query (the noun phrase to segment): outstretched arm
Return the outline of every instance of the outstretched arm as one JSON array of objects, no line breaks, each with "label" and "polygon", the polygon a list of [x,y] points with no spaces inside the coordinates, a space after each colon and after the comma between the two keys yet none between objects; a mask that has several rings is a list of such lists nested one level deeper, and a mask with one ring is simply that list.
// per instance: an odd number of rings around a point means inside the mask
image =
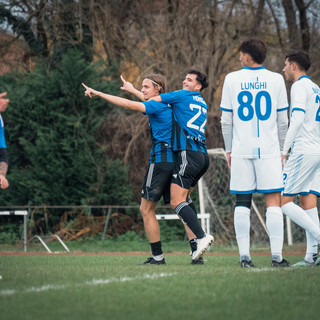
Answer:
[{"label": "outstretched arm", "polygon": [[123,83],[123,86],[119,88],[122,90],[127,91],[133,94],[139,99],[142,101],[145,101],[143,93],[135,88],[132,84],[131,82],[125,80],[121,74],[120,77]]},{"label": "outstretched arm", "polygon": [[146,112],[146,108],[144,104],[142,102],[138,102],[119,97],[103,93],[99,91],[93,89],[89,87],[82,83],[83,87],[86,89],[85,94],[85,96],[87,96],[91,98],[95,96],[97,96],[115,105],[119,106],[123,108],[139,111],[143,112],[144,113]]}]

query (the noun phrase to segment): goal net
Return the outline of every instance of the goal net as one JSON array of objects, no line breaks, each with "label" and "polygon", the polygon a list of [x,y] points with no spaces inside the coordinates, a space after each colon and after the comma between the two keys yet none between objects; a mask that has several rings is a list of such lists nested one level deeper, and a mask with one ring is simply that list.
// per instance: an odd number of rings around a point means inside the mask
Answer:
[{"label": "goal net", "polygon": [[[230,194],[229,187],[230,175],[225,151],[220,148],[216,149],[209,149],[208,152],[210,160],[210,166],[206,173],[199,182],[198,188],[199,193],[200,213],[210,213],[210,229],[215,238],[215,243],[226,245],[236,245],[236,238],[234,230],[233,218],[235,202],[235,195]],[[254,193],[250,217],[251,221],[251,244],[265,244],[269,243],[268,234],[265,223],[265,209],[264,194]],[[285,242],[291,243],[294,242],[300,242],[305,240],[305,232],[298,226],[290,222],[290,220],[285,218]]]}]

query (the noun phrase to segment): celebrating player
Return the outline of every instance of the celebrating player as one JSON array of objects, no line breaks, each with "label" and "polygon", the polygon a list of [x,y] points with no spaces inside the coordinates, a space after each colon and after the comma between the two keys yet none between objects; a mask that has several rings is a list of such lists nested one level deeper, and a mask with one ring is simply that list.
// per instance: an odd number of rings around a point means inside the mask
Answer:
[{"label": "celebrating player", "polygon": [[234,214],[234,223],[236,236],[239,249],[241,267],[255,267],[251,260],[250,251],[250,215],[252,194],[256,192],[263,193],[265,197],[266,207],[266,223],[270,239],[273,267],[284,267],[289,266],[288,262],[282,258],[283,236],[283,217],[280,205],[280,193],[283,189],[281,158],[280,151],[284,141],[288,125],[287,112],[288,107],[287,96],[283,77],[279,74],[266,70],[262,64],[265,59],[267,50],[265,43],[258,39],[250,39],[241,43],[239,50],[239,59],[243,69],[231,73],[227,75],[224,82],[220,109],[222,110],[221,124],[225,147],[228,157],[228,164],[231,170],[230,192],[236,195],[236,204]]},{"label": "celebrating player", "polygon": [[[162,245],[160,239],[160,231],[159,224],[155,215],[155,208],[162,195],[165,203],[170,203],[170,186],[174,164],[174,159],[171,146],[172,130],[172,112],[171,107],[165,104],[154,101],[146,104],[106,94],[92,89],[83,84],[86,89],[85,95],[91,97],[98,96],[118,106],[134,110],[140,111],[147,115],[149,119],[152,146],[150,152],[149,166],[145,176],[142,190],[140,210],[143,218],[145,230],[150,243],[152,253],[152,257],[148,258],[143,264],[165,264],[165,260],[163,256]],[[121,76],[123,83],[121,89],[132,93],[142,100],[146,100],[161,93],[165,92],[165,78],[161,75],[153,74],[143,78],[142,88],[141,92],[134,88],[132,84],[128,82]],[[196,237],[186,225],[185,227],[190,243],[192,251],[198,249],[194,240]],[[192,264],[203,264],[202,260],[192,260]]]},{"label": "celebrating player", "polygon": [[[208,86],[206,76],[198,70],[193,69],[189,70],[183,82],[183,90],[162,94],[151,99],[171,105],[174,117],[173,136],[172,146],[175,154],[176,160],[171,187],[171,206],[182,220],[192,231],[197,237],[197,249],[192,255],[192,259],[196,260],[200,259],[209,246],[214,240],[212,235],[206,235],[199,223],[197,215],[193,206],[189,204],[186,200],[190,191],[209,167],[209,160],[205,143],[205,137],[204,135],[207,117],[207,104],[199,93]],[[146,106],[154,102],[150,101],[145,103]]]},{"label": "celebrating player", "polygon": [[[305,74],[311,65],[308,54],[302,51],[291,51],[286,55],[285,66],[283,71],[287,80],[294,82],[291,89],[290,113],[291,117],[290,126],[286,137],[282,154],[282,159],[284,159],[291,146],[291,152],[289,158],[284,167],[284,175],[285,187],[281,199],[282,211],[292,220],[306,230],[307,246],[306,254],[304,259],[292,266],[309,266],[315,263],[320,265],[320,259],[317,260],[317,245],[320,241],[319,219],[317,207],[317,196],[320,196],[320,88]],[[299,195],[301,207],[293,203],[295,195]]]}]

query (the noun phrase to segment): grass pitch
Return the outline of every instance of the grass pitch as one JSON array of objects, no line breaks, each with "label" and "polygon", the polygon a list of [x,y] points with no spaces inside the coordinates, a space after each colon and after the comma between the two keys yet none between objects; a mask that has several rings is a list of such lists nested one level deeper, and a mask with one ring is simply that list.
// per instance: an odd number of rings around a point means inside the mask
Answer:
[{"label": "grass pitch", "polygon": [[[146,259],[149,255],[53,255],[0,255],[0,262],[0,301],[1,319],[50,319],[142,319],[260,319],[313,319],[318,315],[319,305],[319,281],[320,267],[275,269],[270,267],[270,255],[253,255],[253,261],[259,267],[255,269],[244,269],[239,267],[238,255],[205,255],[205,265],[190,265],[190,257],[186,255],[166,255],[166,265],[146,266],[136,265]],[[298,262],[304,256],[290,256],[289,261]]]}]

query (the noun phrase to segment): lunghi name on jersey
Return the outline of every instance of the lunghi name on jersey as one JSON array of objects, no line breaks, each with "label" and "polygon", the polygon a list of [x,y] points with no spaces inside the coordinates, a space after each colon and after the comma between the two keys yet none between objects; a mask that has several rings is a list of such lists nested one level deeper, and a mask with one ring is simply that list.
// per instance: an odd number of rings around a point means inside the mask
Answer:
[{"label": "lunghi name on jersey", "polygon": [[260,90],[262,89],[267,90],[267,82],[259,82],[258,77],[256,82],[241,82],[240,87],[241,85],[241,90],[252,90],[257,89],[255,90]]}]

